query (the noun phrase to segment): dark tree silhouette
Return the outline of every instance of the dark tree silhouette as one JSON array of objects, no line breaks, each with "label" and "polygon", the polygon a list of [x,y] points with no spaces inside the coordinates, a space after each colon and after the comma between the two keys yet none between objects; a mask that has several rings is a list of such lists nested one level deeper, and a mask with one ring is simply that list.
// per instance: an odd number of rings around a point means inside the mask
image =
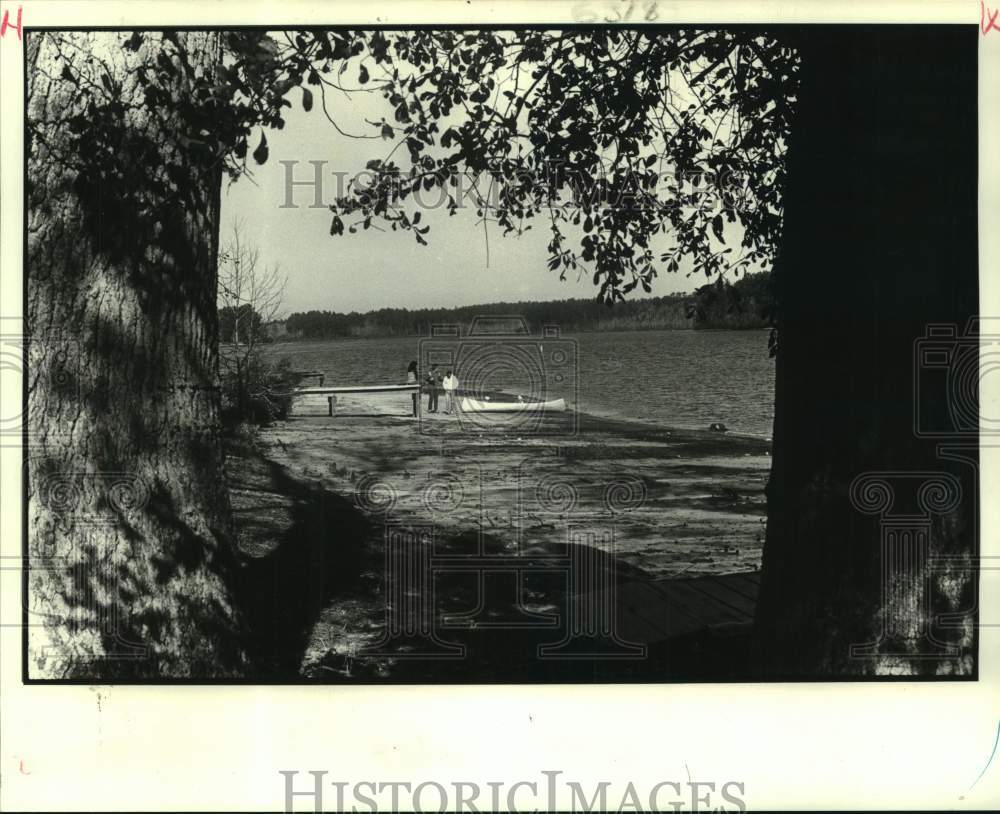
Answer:
[{"label": "dark tree silhouette", "polygon": [[[774,276],[781,315],[777,363],[774,444],[758,625],[767,666],[776,673],[791,676],[885,672],[912,674],[974,672],[978,478],[976,429],[947,433],[956,394],[940,382],[929,387],[917,366],[916,343],[933,324],[954,324],[960,334],[978,307],[977,214],[977,40],[974,26],[811,29],[803,34],[801,99],[790,142],[785,228]],[[866,472],[895,492],[883,515],[862,512],[866,501],[851,500],[851,485]],[[929,525],[905,541],[906,513],[929,515]],[[978,336],[943,344],[952,357],[971,342],[974,373]],[[918,403],[923,425],[945,431],[940,438],[918,437],[915,422]],[[974,383],[964,406],[978,417]],[[881,538],[895,521],[896,539]],[[943,493],[920,492],[937,482]]]}]

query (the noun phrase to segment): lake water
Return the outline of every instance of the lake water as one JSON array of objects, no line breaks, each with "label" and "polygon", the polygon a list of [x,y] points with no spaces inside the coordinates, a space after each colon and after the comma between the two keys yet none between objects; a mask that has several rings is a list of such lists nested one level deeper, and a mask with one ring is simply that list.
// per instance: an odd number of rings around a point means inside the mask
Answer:
[{"label": "lake water", "polygon": [[456,368],[461,386],[475,392],[500,391],[528,398],[565,398],[570,406],[585,412],[681,428],[706,428],[711,422],[722,422],[733,432],[770,438],[772,431],[774,394],[774,362],[767,354],[767,331],[661,331],[598,332],[556,337],[396,338],[360,339],[276,343],[267,347],[268,356],[290,358],[295,369],[324,371],[327,385],[403,382],[408,361],[419,360],[422,370],[432,362]]}]

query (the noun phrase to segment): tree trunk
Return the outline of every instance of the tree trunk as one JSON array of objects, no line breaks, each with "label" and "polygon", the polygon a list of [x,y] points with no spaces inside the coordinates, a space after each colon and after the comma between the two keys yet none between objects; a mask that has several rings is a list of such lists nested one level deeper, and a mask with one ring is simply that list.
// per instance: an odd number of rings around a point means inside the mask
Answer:
[{"label": "tree trunk", "polygon": [[[221,177],[218,155],[191,149],[192,125],[183,108],[212,103],[191,94],[193,77],[213,76],[222,59],[218,33],[177,33],[175,48],[153,33],[128,49],[129,33],[31,33],[28,45],[28,256],[27,260],[28,404],[29,677],[209,677],[241,674],[245,659],[230,585],[235,561],[218,434],[216,283]],[[136,69],[159,71],[159,99],[146,97]]]},{"label": "tree trunk", "polygon": [[802,42],[802,76],[797,115],[790,144],[784,242],[774,272],[780,313],[773,465],[768,491],[768,525],[757,623],[762,671],[775,678],[878,674],[974,674],[978,491],[976,337],[964,333],[978,306],[977,231],[977,45],[975,27],[858,27],[807,31]]}]

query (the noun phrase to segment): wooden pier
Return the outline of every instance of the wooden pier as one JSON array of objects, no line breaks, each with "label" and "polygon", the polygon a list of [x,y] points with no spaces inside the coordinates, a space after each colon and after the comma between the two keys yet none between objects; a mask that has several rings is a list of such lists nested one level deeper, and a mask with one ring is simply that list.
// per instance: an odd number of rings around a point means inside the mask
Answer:
[{"label": "wooden pier", "polygon": [[[421,384],[415,383],[413,384],[402,384],[314,387],[298,388],[292,392],[294,396],[318,395],[327,397],[328,405],[328,415],[332,417],[336,415],[337,399],[337,394],[365,394],[408,393],[421,394]],[[416,403],[418,416],[421,410],[421,399],[418,398]]]},{"label": "wooden pier", "polygon": [[[711,629],[719,630],[749,627],[753,621],[759,591],[760,571],[727,575],[625,582],[618,585],[613,598],[614,628],[624,641],[650,645]],[[585,600],[590,607],[603,607],[608,598],[602,592]]]}]

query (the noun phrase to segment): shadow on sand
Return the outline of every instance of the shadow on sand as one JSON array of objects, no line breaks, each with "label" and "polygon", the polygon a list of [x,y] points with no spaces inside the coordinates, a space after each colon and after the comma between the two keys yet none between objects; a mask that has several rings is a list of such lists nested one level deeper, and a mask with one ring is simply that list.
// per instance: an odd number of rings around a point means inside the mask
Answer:
[{"label": "shadow on sand", "polygon": [[249,630],[248,649],[254,661],[254,680],[350,683],[442,683],[726,681],[748,678],[750,630],[709,631],[664,642],[630,642],[608,632],[607,608],[584,600],[570,574],[584,563],[589,586],[649,580],[644,571],[594,547],[554,543],[529,547],[516,557],[497,538],[471,531],[441,539],[408,542],[421,567],[387,568],[397,542],[350,500],[324,489],[320,483],[299,480],[246,444],[230,450],[227,466],[243,564],[239,591]]},{"label": "shadow on sand", "polygon": [[351,502],[316,485],[293,478],[280,466],[244,448],[226,464],[230,470],[233,507],[243,561],[239,581],[239,594],[248,629],[247,647],[254,664],[255,678],[293,679],[297,676],[311,630],[333,595],[357,591],[362,559],[372,526]]}]

